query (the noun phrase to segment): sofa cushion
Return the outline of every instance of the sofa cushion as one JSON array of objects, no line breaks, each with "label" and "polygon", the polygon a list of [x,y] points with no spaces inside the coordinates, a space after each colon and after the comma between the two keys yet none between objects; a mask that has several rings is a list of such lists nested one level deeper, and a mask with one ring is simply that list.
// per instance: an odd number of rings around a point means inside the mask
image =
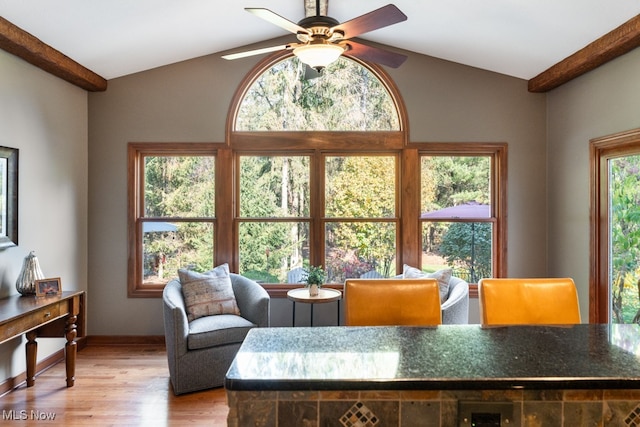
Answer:
[{"label": "sofa cushion", "polygon": [[189,334],[187,340],[187,346],[189,350],[193,350],[218,346],[237,343],[242,343],[250,329],[257,326],[251,322],[239,316],[235,315],[223,314],[224,315],[209,316],[201,317],[189,323]]},{"label": "sofa cushion", "polygon": [[426,273],[419,269],[405,264],[403,268],[403,278],[435,278],[438,282],[441,304],[445,302],[447,299],[449,291],[449,282],[452,275],[452,269],[444,269],[431,273]]},{"label": "sofa cushion", "polygon": [[240,311],[237,305],[230,278],[228,264],[225,263],[205,273],[201,273],[184,269],[180,269],[178,273],[182,288],[188,319],[190,322],[201,317],[222,314],[232,314],[239,315]]}]

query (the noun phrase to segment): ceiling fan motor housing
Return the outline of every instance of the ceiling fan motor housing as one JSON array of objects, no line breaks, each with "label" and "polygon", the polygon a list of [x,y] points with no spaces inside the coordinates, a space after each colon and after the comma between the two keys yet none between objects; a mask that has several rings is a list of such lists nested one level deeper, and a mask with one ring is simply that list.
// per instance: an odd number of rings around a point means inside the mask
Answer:
[{"label": "ceiling fan motor housing", "polygon": [[325,16],[312,16],[301,19],[298,23],[298,25],[304,28],[319,27],[325,27],[329,29],[340,24],[340,22],[335,19],[331,17]]},{"label": "ceiling fan motor housing", "polygon": [[340,24],[339,22],[333,18],[325,16],[312,16],[303,19],[297,23],[308,31],[307,33],[298,32],[297,37],[299,41],[306,43],[312,41],[319,35],[322,39],[332,41],[343,38],[344,34],[339,31],[332,31],[332,28]]}]

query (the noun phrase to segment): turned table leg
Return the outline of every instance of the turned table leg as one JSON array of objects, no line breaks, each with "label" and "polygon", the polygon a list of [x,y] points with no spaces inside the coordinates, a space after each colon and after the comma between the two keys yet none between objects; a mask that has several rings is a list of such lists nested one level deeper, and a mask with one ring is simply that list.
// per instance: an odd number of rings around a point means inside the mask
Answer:
[{"label": "turned table leg", "polygon": [[37,335],[35,331],[31,331],[26,333],[27,341],[25,349],[26,349],[26,379],[27,387],[33,386],[35,382],[35,375],[37,356],[37,344],[36,339]]},{"label": "turned table leg", "polygon": [[77,334],[77,327],[76,323],[77,317],[72,315],[68,317],[66,324],[66,332],[65,336],[67,341],[65,345],[65,357],[67,381],[67,387],[73,387],[75,380],[75,369],[77,349],[77,345],[75,341]]}]

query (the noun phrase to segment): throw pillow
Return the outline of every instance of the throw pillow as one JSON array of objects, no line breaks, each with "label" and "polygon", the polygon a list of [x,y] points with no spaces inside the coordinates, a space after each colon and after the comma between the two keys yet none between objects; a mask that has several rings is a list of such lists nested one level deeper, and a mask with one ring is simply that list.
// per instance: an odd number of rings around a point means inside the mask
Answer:
[{"label": "throw pillow", "polygon": [[433,278],[438,281],[439,291],[441,304],[445,302],[448,296],[449,288],[449,281],[452,275],[452,269],[444,269],[431,273],[426,273],[419,269],[405,264],[403,268],[403,278]]},{"label": "throw pillow", "polygon": [[191,321],[204,316],[223,314],[240,314],[236,301],[231,282],[228,265],[225,263],[205,273],[200,273],[184,269],[179,269],[178,273],[181,284],[186,307],[188,320]]}]

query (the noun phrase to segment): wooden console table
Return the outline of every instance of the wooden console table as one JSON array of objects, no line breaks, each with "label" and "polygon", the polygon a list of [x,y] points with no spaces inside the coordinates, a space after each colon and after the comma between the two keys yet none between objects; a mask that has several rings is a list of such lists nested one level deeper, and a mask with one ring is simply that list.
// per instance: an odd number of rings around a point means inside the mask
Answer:
[{"label": "wooden console table", "polygon": [[40,297],[15,295],[0,300],[0,344],[25,333],[27,338],[26,349],[26,377],[27,387],[34,386],[37,355],[37,337],[64,337],[67,341],[65,345],[66,381],[68,387],[73,387],[75,379],[75,366],[77,347],[75,340],[78,333],[78,322],[80,326],[81,335],[84,334],[84,291],[68,291],[58,295]]}]

